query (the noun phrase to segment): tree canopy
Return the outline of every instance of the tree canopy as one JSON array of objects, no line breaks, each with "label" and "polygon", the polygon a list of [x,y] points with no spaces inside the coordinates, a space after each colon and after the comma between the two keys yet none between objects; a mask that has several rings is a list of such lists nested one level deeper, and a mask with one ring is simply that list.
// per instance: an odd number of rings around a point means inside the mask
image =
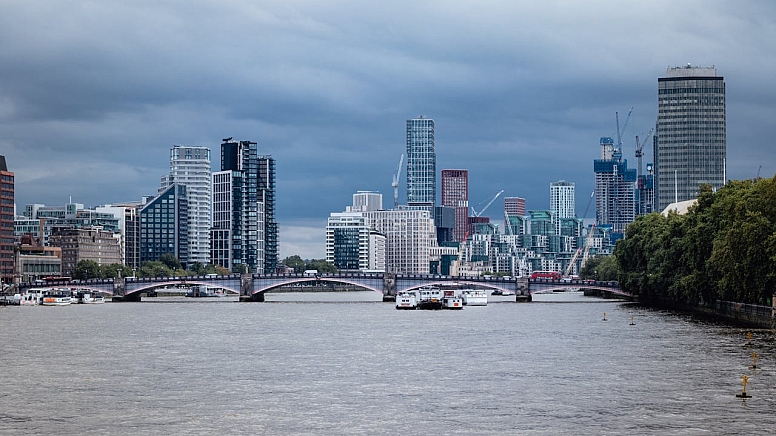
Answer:
[{"label": "tree canopy", "polygon": [[776,178],[730,182],[715,193],[708,184],[701,187],[697,203],[684,216],[671,212],[667,216],[657,213],[639,217],[626,230],[625,238],[616,244],[615,254],[619,269],[619,282],[624,290],[637,294],[644,300],[657,300],[678,302],[696,305],[718,300],[770,305],[776,288],[776,270],[773,266],[776,261]]}]

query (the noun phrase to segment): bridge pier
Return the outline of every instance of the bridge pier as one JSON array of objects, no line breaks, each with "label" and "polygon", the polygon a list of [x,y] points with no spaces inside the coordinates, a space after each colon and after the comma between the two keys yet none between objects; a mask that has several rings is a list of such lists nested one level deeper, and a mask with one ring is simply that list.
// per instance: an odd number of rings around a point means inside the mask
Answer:
[{"label": "bridge pier", "polygon": [[240,302],[265,302],[265,297],[263,291],[262,293],[258,293],[250,295],[241,295],[239,299]]},{"label": "bridge pier", "polygon": [[529,281],[527,277],[517,277],[515,284],[515,288],[516,302],[531,302],[532,298],[529,287]]},{"label": "bridge pier", "polygon": [[383,279],[383,302],[396,301],[396,279],[395,274],[391,273],[385,273]]},{"label": "bridge pier", "polygon": [[141,293],[137,292],[131,294],[122,296],[120,295],[114,295],[111,300],[113,302],[141,302]]}]

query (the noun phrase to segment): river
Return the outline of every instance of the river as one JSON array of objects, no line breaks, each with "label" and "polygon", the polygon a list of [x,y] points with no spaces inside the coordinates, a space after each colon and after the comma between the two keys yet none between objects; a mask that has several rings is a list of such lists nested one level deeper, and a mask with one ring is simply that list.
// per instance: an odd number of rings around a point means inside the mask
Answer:
[{"label": "river", "polygon": [[[776,424],[776,348],[772,331],[741,328],[696,319],[685,315],[569,293],[537,295],[533,303],[514,303],[510,297],[493,297],[488,307],[468,307],[461,311],[397,311],[373,292],[269,294],[266,303],[238,303],[224,299],[155,298],[138,303],[113,303],[59,307],[0,307],[0,435],[237,435],[651,435],[775,434]],[[747,401],[739,399],[742,375],[750,375]],[[750,369],[752,352],[758,352],[758,369]],[[752,345],[746,345],[748,331],[753,332]]]}]

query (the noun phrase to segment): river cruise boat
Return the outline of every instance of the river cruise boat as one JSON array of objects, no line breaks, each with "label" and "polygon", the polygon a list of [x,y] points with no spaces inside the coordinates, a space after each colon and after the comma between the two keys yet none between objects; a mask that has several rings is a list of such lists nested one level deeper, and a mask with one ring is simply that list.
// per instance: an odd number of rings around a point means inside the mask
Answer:
[{"label": "river cruise boat", "polygon": [[440,289],[435,287],[424,287],[419,290],[418,308],[426,310],[437,310],[442,309],[442,294]]},{"label": "river cruise boat", "polygon": [[463,301],[460,296],[456,295],[456,291],[452,290],[445,290],[443,294],[442,303],[442,309],[451,309],[458,310],[463,309]]},{"label": "river cruise boat", "polygon": [[412,310],[417,309],[418,305],[418,297],[416,292],[412,291],[399,291],[396,296],[396,309],[401,309]]},{"label": "river cruise boat", "polygon": [[100,304],[105,302],[105,298],[102,294],[98,292],[86,291],[81,291],[77,293],[77,302],[81,304]]},{"label": "river cruise boat", "polygon": [[464,305],[469,306],[487,306],[488,302],[488,298],[487,294],[484,290],[472,289],[464,289],[461,294]]},{"label": "river cruise boat", "polygon": [[46,289],[35,288],[31,288],[26,291],[20,295],[19,300],[19,304],[23,306],[34,306],[41,305],[44,297],[50,293],[50,290]]},{"label": "river cruise boat", "polygon": [[61,306],[70,305],[73,301],[71,295],[64,293],[59,292],[55,293],[51,293],[43,297],[42,304],[44,306]]}]

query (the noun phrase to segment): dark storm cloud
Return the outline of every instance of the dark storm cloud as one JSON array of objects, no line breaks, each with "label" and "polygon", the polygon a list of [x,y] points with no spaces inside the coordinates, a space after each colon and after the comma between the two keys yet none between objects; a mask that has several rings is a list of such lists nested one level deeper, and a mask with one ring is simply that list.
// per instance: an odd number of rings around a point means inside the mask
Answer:
[{"label": "dark storm cloud", "polygon": [[[771,75],[776,69],[776,7],[770,2],[506,2],[392,2],[228,1],[56,2],[5,2],[0,8],[0,150],[17,176],[17,203],[63,204],[69,198],[90,205],[136,199],[155,192],[161,175],[168,171],[169,148],[175,144],[210,146],[217,168],[220,137],[257,140],[262,151],[277,158],[278,208],[283,251],[306,248],[321,257],[323,236],[313,244],[309,240],[331,211],[342,210],[356,190],[381,190],[386,205],[392,204],[391,178],[404,147],[405,119],[422,114],[436,119],[437,168],[469,168],[471,204],[477,204],[504,188],[505,195],[526,197],[529,209],[548,208],[549,183],[561,179],[577,182],[577,211],[582,214],[593,186],[592,160],[600,156],[599,137],[615,135],[615,111],[623,124],[629,107],[635,107],[623,138],[625,156],[633,167],[634,135],[644,135],[655,123],[657,79],[667,67],[687,63],[716,66],[727,83],[729,179],[776,174],[773,146],[776,93]],[[497,201],[487,213],[496,219],[502,214]]]}]

